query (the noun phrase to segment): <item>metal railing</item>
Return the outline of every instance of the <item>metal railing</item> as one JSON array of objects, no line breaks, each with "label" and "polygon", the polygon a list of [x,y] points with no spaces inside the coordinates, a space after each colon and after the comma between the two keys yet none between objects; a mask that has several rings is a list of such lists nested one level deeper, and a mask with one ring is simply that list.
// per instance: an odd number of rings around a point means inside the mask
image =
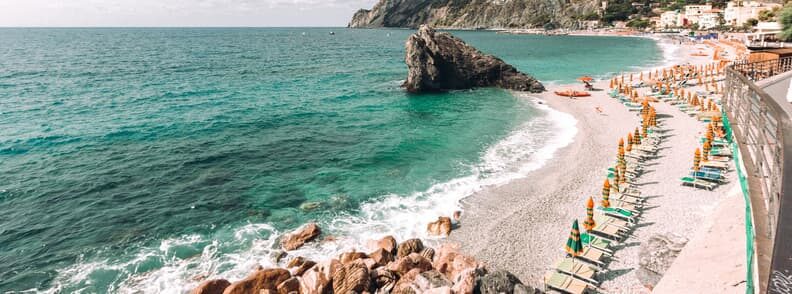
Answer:
[{"label": "metal railing", "polygon": [[738,72],[747,78],[752,81],[758,81],[792,70],[792,58],[786,58],[774,59],[756,62],[742,61],[736,62],[730,66],[732,69]]},{"label": "metal railing", "polygon": [[764,250],[768,255],[757,259],[759,271],[759,293],[792,293],[792,106],[781,97],[772,97],[753,82],[771,77],[792,70],[792,58],[783,58],[778,60],[765,61],[752,63],[738,62],[726,68],[725,93],[723,103],[723,108],[731,124],[735,139],[742,154],[747,176],[752,209],[755,221],[757,247],[760,256]]}]

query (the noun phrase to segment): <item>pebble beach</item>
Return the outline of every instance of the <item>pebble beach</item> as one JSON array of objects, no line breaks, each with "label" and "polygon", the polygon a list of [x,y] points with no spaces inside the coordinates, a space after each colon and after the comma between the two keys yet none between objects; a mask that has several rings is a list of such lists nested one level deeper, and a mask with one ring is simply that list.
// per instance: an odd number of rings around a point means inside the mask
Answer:
[{"label": "pebble beach", "polygon": [[[582,83],[548,87],[549,91],[539,95],[517,94],[522,98],[549,105],[552,109],[571,115],[577,121],[574,142],[559,150],[547,164],[523,178],[501,186],[491,187],[463,200],[464,212],[461,227],[450,235],[449,242],[460,243],[463,250],[491,267],[510,270],[525,283],[542,289],[544,275],[564,254],[563,247],[569,235],[569,227],[573,220],[585,218],[585,201],[591,196],[598,200],[606,170],[616,157],[617,142],[640,125],[640,117],[607,95],[609,86],[607,79],[593,84],[598,91],[591,91],[591,97],[572,99],[555,95],[552,91],[564,89],[583,90]],[[666,103],[658,102],[651,105],[656,108],[658,120],[663,130],[663,141],[656,156],[643,164],[644,173],[636,179],[635,185],[648,200],[640,220],[628,238],[616,247],[613,260],[599,277],[601,284],[599,288],[609,293],[649,293],[651,289],[642,283],[636,275],[639,265],[641,245],[656,235],[672,235],[690,239],[709,222],[718,204],[739,186],[733,167],[726,175],[726,182],[711,191],[684,186],[679,183],[692,166],[693,151],[702,145],[698,142],[705,130],[705,124]],[[682,44],[674,49],[674,64],[698,65],[712,63],[712,56],[690,56],[695,52],[701,51],[702,45]]]}]

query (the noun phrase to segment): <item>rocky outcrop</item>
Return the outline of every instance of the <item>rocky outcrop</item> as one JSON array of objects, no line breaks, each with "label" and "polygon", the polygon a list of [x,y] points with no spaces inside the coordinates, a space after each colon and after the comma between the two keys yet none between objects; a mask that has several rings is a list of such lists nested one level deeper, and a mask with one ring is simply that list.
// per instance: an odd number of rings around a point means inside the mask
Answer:
[{"label": "rocky outcrop", "polygon": [[258,293],[263,290],[268,290],[277,293],[278,289],[278,285],[291,278],[289,271],[282,269],[265,269],[263,270],[257,270],[246,278],[237,282],[233,283],[224,290],[223,294],[235,294]]},{"label": "rocky outcrop", "polygon": [[406,43],[406,54],[405,61],[408,67],[408,76],[403,86],[409,92],[417,93],[422,92],[431,92],[494,86],[518,91],[543,92],[545,87],[534,78],[518,71],[514,67],[491,55],[484,54],[448,33],[439,33],[429,26],[421,26],[417,33],[410,36]]},{"label": "rocky outcrop", "polygon": [[[223,280],[213,280],[202,283],[191,292],[197,294],[240,294],[244,293],[275,294],[309,293],[324,294],[340,293],[445,294],[504,293],[534,293],[532,288],[522,285],[519,280],[507,272],[496,272],[491,274],[474,259],[459,252],[457,246],[446,244],[437,249],[424,246],[420,239],[410,239],[398,244],[391,236],[372,243],[376,249],[370,254],[361,253],[354,250],[340,254],[338,258],[315,262],[302,257],[286,256],[286,264],[287,269],[273,268],[267,269],[257,266],[249,276],[234,283]],[[394,259],[394,254],[399,254],[399,258]]]},{"label": "rocky outcrop", "polygon": [[206,281],[202,283],[191,292],[191,294],[222,294],[225,289],[232,283],[224,279],[218,279],[216,280],[212,280]]},{"label": "rocky outcrop", "polygon": [[528,28],[541,27],[549,23],[559,27],[568,28],[577,28],[580,19],[584,16],[597,12],[600,2],[593,0],[567,0],[563,1],[533,0],[379,0],[371,10],[361,9],[355,13],[348,26],[354,28],[399,27],[416,28],[422,24],[429,24],[437,27],[469,29],[480,28]]},{"label": "rocky outcrop", "polygon": [[285,250],[295,250],[303,246],[307,242],[312,240],[319,236],[321,233],[319,226],[315,223],[308,223],[291,233],[284,235],[281,241],[282,248]]},{"label": "rocky outcrop", "polygon": [[672,234],[667,235],[654,235],[649,240],[641,246],[639,254],[639,267],[635,274],[637,278],[644,286],[654,287],[660,280],[666,271],[672,264],[688,241],[686,238]]}]

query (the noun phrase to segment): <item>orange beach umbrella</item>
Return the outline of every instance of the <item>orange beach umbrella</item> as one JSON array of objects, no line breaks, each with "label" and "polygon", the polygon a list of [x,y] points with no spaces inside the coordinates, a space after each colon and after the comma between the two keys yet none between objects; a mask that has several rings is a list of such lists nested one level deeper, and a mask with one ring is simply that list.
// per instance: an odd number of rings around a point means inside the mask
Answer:
[{"label": "orange beach umbrella", "polygon": [[594,80],[592,77],[588,76],[583,76],[577,79],[580,81],[583,82],[590,82]]},{"label": "orange beach umbrella", "polygon": [[698,171],[700,169],[701,153],[700,149],[698,148],[697,147],[694,153],[693,168],[694,171]]},{"label": "orange beach umbrella", "polygon": [[603,185],[602,191],[602,195],[603,197],[601,202],[601,206],[606,208],[610,206],[609,197],[611,187],[610,183],[607,178],[606,178]]},{"label": "orange beach umbrella", "polygon": [[586,206],[586,212],[587,216],[583,223],[583,227],[588,231],[589,231],[593,230],[596,224],[595,220],[594,219],[594,211],[593,213],[594,206],[594,202],[592,197],[589,197]]}]

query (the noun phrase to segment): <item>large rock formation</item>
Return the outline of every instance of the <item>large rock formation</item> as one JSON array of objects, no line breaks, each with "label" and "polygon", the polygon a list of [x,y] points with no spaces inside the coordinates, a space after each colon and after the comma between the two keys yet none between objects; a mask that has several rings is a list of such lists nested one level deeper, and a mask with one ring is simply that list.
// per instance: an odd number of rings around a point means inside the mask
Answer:
[{"label": "large rock formation", "polygon": [[544,91],[544,86],[534,78],[518,71],[512,66],[493,56],[484,54],[457,38],[447,33],[437,33],[433,28],[423,25],[416,34],[411,35],[406,42],[406,61],[408,68],[408,76],[403,86],[410,92],[427,92],[495,86],[512,90],[538,92]]},{"label": "large rock formation", "polygon": [[348,26],[358,28],[385,27],[403,27],[416,28],[422,24],[429,24],[437,27],[448,28],[524,28],[541,27],[549,23],[559,27],[572,28],[577,27],[582,17],[596,13],[601,1],[589,0],[381,0],[370,10],[362,9],[355,13]]}]

